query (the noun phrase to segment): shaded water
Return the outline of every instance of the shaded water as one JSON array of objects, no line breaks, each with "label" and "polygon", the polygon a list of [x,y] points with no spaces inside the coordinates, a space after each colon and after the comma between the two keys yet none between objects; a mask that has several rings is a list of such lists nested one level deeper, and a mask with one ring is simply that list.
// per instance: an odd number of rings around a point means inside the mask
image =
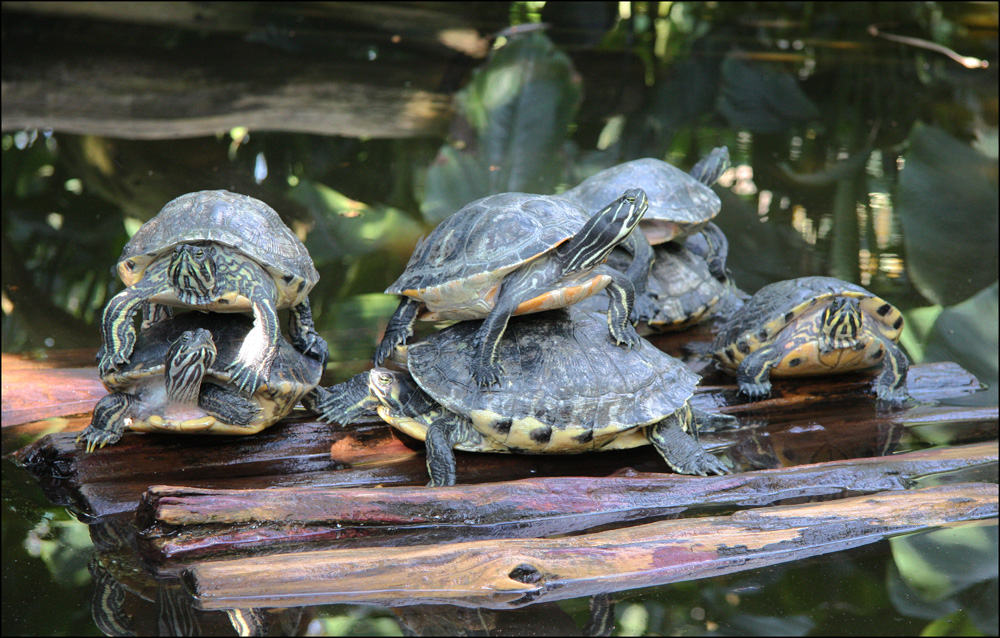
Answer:
[{"label": "shaded water", "polygon": [[[772,281],[824,273],[860,283],[903,309],[908,324],[903,344],[912,361],[956,360],[991,388],[954,403],[997,404],[997,61],[996,4],[731,5],[680,3],[469,4],[461,11],[442,7],[298,11],[263,5],[253,13],[218,14],[197,29],[177,14],[123,27],[129,16],[50,16],[4,8],[4,82],[21,82],[77,58],[105,72],[96,87],[154,91],[128,82],[130,55],[206,67],[205,75],[225,91],[242,91],[244,109],[268,100],[276,76],[253,64],[265,58],[296,80],[309,68],[323,69],[332,91],[361,96],[341,103],[345,118],[301,115],[309,104],[297,104],[259,128],[230,116],[216,134],[151,140],[171,119],[170,107],[135,99],[124,112],[95,110],[52,129],[7,127],[14,100],[5,93],[3,151],[3,352],[39,352],[99,346],[99,311],[121,285],[109,270],[130,235],[172,198],[185,192],[220,187],[258,197],[273,206],[305,241],[322,276],[311,297],[318,329],[330,344],[332,372],[337,381],[363,368],[397,301],[380,293],[402,270],[418,237],[464,203],[496,191],[560,192],[604,167],[650,155],[687,169],[714,146],[728,145],[734,164],[715,187],[724,204],[717,221],[731,241],[729,266],[738,285],[749,293]],[[906,537],[810,561],[616,595],[618,634],[942,633],[947,626],[996,633],[996,573],[975,568],[996,563],[996,521]],[[4,462],[4,633],[97,633],[90,612],[89,536],[87,528],[47,501],[19,470]],[[308,611],[309,632],[399,634],[404,624],[415,631],[559,632],[585,624],[588,601],[576,600],[495,618],[492,613],[337,606]],[[540,19],[552,24],[548,31],[505,34],[488,56],[491,32]],[[933,42],[988,61],[989,68],[968,68],[925,44]],[[156,626],[154,605],[134,609],[149,628]],[[68,95],[54,75],[42,75],[52,95]],[[5,430],[4,452],[27,442]],[[871,27],[913,39],[901,41],[872,36]],[[190,89],[191,102],[207,92],[198,84]],[[174,82],[196,81],[177,72]]]}]

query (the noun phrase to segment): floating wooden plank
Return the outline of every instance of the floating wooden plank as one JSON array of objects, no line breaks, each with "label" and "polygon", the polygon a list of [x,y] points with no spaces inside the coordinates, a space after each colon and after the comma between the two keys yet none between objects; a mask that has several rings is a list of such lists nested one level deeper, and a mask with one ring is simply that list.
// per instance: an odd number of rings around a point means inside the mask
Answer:
[{"label": "floating wooden plank", "polygon": [[794,498],[839,496],[907,489],[917,477],[998,462],[997,441],[972,445],[933,449],[885,457],[847,460],[715,477],[697,477],[633,472],[611,477],[553,477],[437,488],[419,487],[345,488],[283,488],[264,490],[209,490],[153,485],[145,495],[136,513],[145,555],[155,563],[235,553],[248,546],[259,552],[333,540],[362,539],[370,545],[383,536],[400,538],[406,530],[409,545],[419,541],[453,542],[478,538],[521,538],[575,532],[603,525],[681,513],[692,508],[719,507],[759,507]]},{"label": "floating wooden plank", "polygon": [[861,546],[896,534],[917,531],[944,524],[998,516],[998,485],[974,483],[942,486],[848,498],[835,501],[741,511],[729,516],[669,520],[593,534],[549,539],[509,539],[500,544],[493,540],[420,547],[386,547],[339,549],[200,563],[186,571],[187,581],[203,609],[308,605],[350,602],[393,606],[437,603],[510,609],[533,603],[580,597],[604,592],[652,586],[742,571]]}]

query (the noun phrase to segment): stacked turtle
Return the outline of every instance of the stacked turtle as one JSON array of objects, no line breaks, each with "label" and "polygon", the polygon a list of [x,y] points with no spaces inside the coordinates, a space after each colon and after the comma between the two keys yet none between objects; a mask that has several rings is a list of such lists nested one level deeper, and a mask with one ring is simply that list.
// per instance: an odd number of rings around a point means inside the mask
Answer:
[{"label": "stacked turtle", "polygon": [[[597,173],[560,196],[585,206],[602,199],[625,183],[639,183],[649,196],[649,208],[631,244],[613,251],[608,260],[609,265],[626,273],[636,289],[636,317],[641,327],[649,331],[680,330],[714,317],[727,316],[740,307],[747,296],[736,287],[726,267],[728,243],[724,234],[712,221],[721,210],[721,200],[710,187],[730,165],[727,147],[718,147],[698,163],[688,174],[663,161],[649,158],[630,161]],[[586,307],[597,310],[607,302],[602,296],[595,296],[586,302]]]},{"label": "stacked turtle", "polygon": [[[652,444],[674,470],[689,474],[728,473],[726,466],[702,449],[695,438],[699,427],[714,426],[729,419],[693,410],[688,402],[700,377],[641,338],[630,321],[636,296],[630,276],[603,263],[615,247],[628,241],[649,206],[644,190],[630,188],[591,216],[584,207],[562,198],[513,192],[490,196],[466,205],[419,242],[402,276],[385,292],[403,297],[374,356],[375,369],[336,387],[317,390],[316,407],[324,419],[347,424],[366,411],[375,411],[391,425],[426,442],[430,485],[452,485],[456,480],[454,449],[484,452],[575,453]],[[413,346],[405,346],[417,319],[460,321]],[[602,290],[607,291],[606,317],[581,310],[559,311]],[[405,372],[381,367],[388,358],[405,367]]]},{"label": "stacked turtle", "polygon": [[[220,190],[190,193],[174,199],[138,230],[122,251],[116,270],[127,287],[108,302],[101,321],[104,343],[98,355],[99,374],[111,393],[97,404],[91,424],[79,435],[89,450],[118,441],[125,429],[250,435],[280,420],[318,384],[328,355],[327,345],[315,330],[307,295],[319,278],[307,250],[271,207],[253,198]],[[290,308],[289,342],[282,336],[277,310]],[[134,316],[141,307],[144,313],[140,331],[135,331]],[[173,316],[173,308],[202,311]]]}]

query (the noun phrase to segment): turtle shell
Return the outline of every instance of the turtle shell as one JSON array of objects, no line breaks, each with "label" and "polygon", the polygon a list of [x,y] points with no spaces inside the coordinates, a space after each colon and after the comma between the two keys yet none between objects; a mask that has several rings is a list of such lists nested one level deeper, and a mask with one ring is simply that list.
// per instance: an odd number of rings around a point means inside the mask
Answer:
[{"label": "turtle shell", "polygon": [[588,210],[595,210],[613,200],[628,188],[641,187],[648,197],[648,208],[639,226],[651,244],[657,244],[687,236],[696,231],[715,217],[721,209],[721,200],[713,190],[687,173],[663,161],[651,158],[645,158],[620,164],[597,173],[560,196],[574,202]]},{"label": "turtle shell", "polygon": [[[424,302],[431,311],[459,309],[485,301],[489,308],[499,282],[510,272],[550,251],[576,234],[590,217],[585,210],[575,204],[556,197],[518,193],[503,193],[483,198],[468,204],[446,219],[418,243],[403,273],[385,292],[389,294],[404,295]],[[441,317],[454,318],[483,317],[486,312],[467,316]],[[601,204],[606,205],[619,196],[620,192]]]},{"label": "turtle shell", "polygon": [[531,453],[570,453],[634,447],[648,443],[644,426],[653,424],[681,409],[692,395],[700,378],[680,362],[644,340],[637,349],[625,350],[608,341],[606,317],[572,308],[512,318],[500,343],[499,354],[506,367],[498,388],[482,389],[473,380],[471,368],[476,351],[471,342],[479,322],[461,322],[407,348],[407,368],[420,387],[445,408],[470,418],[474,428],[495,444],[495,450]]},{"label": "turtle shell", "polygon": [[[864,317],[861,330],[876,330],[895,343],[899,340],[903,325],[903,318],[899,310],[888,302],[857,285],[830,277],[804,277],[774,283],[761,288],[723,327],[712,345],[713,356],[725,367],[735,369],[747,354],[774,342],[779,334],[787,330],[806,330],[800,337],[804,340],[818,336],[810,333],[815,330],[815,322],[796,322],[804,313],[830,303],[838,297],[856,298]],[[776,367],[772,372],[782,372]]]},{"label": "turtle shell", "polygon": [[168,202],[158,214],[141,226],[124,248],[117,264],[118,274],[127,287],[142,278],[147,266],[180,243],[215,242],[239,250],[268,271],[278,287],[280,298],[292,305],[302,301],[320,278],[307,249],[270,206],[255,198],[221,190],[188,193]]},{"label": "turtle shell", "polygon": [[[138,384],[164,374],[167,353],[171,344],[186,331],[204,327],[211,332],[218,351],[214,363],[205,373],[204,381],[227,387],[233,376],[225,368],[235,360],[247,335],[253,328],[253,319],[247,315],[189,312],[157,323],[139,332],[131,360],[119,371],[106,376],[104,381],[109,390],[128,392]],[[319,383],[323,370],[321,362],[298,352],[287,340],[281,339],[278,344],[278,354],[270,369],[270,374],[266,381],[251,398],[261,409],[251,426],[232,426],[218,421],[208,430],[214,434],[245,434],[257,432],[285,417],[302,398]],[[170,428],[158,427],[144,420],[131,423],[131,429],[139,431],[159,431]]]}]

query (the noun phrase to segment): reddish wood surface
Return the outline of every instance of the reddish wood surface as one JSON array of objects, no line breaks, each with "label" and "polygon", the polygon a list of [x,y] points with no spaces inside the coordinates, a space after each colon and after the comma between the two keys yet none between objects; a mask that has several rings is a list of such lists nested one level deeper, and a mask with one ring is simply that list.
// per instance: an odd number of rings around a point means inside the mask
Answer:
[{"label": "reddish wood surface", "polygon": [[547,539],[509,539],[500,544],[494,540],[427,546],[338,549],[199,563],[187,571],[188,582],[202,608],[263,607],[352,602],[395,606],[440,602],[500,609],[718,575],[786,562],[867,544],[894,534],[916,531],[943,524],[998,516],[998,485],[975,483],[951,485],[841,499],[836,501],[755,509],[726,516],[669,520],[593,534]]},{"label": "reddish wood surface", "polygon": [[461,541],[482,538],[518,538],[562,534],[652,517],[679,514],[693,508],[728,507],[759,507],[795,499],[840,496],[908,489],[919,476],[997,463],[997,442],[993,441],[974,445],[940,448],[885,457],[848,460],[706,478],[634,472],[608,477],[554,477],[438,488],[418,487],[347,488],[280,488],[265,490],[203,490],[169,486],[152,486],[144,496],[137,513],[143,552],[155,565],[174,560],[200,560],[210,556],[233,555],[251,546],[255,552],[273,552],[318,545],[322,541],[337,541],[339,545],[406,544]]}]

